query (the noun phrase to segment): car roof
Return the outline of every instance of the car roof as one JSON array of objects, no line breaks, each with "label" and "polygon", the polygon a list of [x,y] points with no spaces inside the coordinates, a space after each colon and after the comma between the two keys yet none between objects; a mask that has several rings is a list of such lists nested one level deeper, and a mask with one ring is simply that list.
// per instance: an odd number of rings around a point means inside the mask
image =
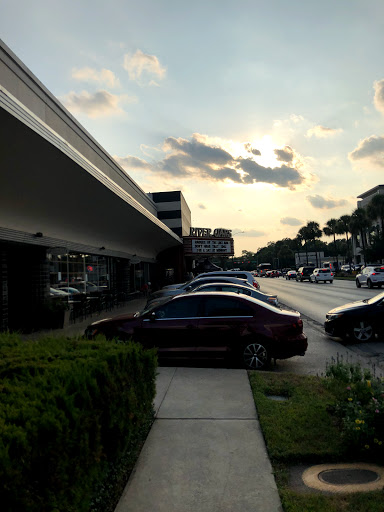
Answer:
[{"label": "car roof", "polygon": [[[270,304],[250,296],[244,295],[240,295],[234,292],[216,292],[195,292],[192,294],[181,294],[171,297],[170,301],[176,300],[180,300],[187,297],[191,298],[201,296],[199,297],[206,298],[211,296],[222,297],[226,296],[235,298],[238,300],[243,300],[251,302],[254,304],[270,310],[275,313],[284,314],[291,313],[294,315],[300,316],[299,312],[293,311],[281,310]],[[158,306],[164,305],[164,302]]]}]

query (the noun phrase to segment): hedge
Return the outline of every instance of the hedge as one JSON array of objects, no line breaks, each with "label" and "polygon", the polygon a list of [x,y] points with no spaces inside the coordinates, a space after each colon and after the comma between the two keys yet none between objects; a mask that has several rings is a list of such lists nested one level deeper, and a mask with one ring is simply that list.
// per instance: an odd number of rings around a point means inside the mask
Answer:
[{"label": "hedge", "polygon": [[105,476],[106,468],[121,457],[140,435],[140,431],[152,416],[157,362],[155,350],[142,350],[141,345],[131,342],[123,343],[99,338],[94,341],[46,337],[36,341],[23,341],[15,334],[0,333],[0,496],[1,510],[9,512],[88,511],[95,490]]}]

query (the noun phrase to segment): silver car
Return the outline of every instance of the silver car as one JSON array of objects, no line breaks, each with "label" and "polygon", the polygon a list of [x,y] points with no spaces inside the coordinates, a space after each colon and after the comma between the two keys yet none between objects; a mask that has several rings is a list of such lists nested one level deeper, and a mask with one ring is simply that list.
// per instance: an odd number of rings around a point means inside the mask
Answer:
[{"label": "silver car", "polygon": [[375,266],[369,265],[362,269],[361,273],[356,276],[356,285],[359,289],[361,286],[367,284],[368,288],[372,288],[376,285],[379,289],[384,283],[384,265],[377,265]]},{"label": "silver car", "polygon": [[245,280],[232,277],[215,277],[207,277],[197,278],[192,281],[186,283],[180,287],[175,289],[162,289],[151,294],[148,299],[147,306],[153,306],[162,302],[164,299],[194,290],[199,286],[203,284],[220,283],[233,283],[233,284],[246,286],[252,290],[256,289]]},{"label": "silver car", "polygon": [[230,283],[220,283],[216,282],[209,284],[203,284],[194,289],[191,293],[198,292],[218,292],[231,292],[246,295],[257,299],[272,305],[278,307],[279,305],[278,299],[276,295],[268,294],[252,288],[248,286]]}]

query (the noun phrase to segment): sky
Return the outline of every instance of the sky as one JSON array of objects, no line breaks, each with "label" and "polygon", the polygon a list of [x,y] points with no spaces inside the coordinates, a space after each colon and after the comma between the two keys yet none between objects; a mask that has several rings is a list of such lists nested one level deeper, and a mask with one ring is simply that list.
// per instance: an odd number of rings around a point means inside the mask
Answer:
[{"label": "sky", "polygon": [[168,0],[91,0],[0,0],[0,37],[36,76],[66,107],[145,192],[181,190],[190,208],[194,227],[231,229],[234,235],[236,256],[244,250],[255,252],[269,242],[295,237],[299,229],[309,221],[317,221],[322,228],[327,220],[351,213],[357,207],[357,196],[384,181],[384,0],[251,0],[196,0],[192,2]]}]

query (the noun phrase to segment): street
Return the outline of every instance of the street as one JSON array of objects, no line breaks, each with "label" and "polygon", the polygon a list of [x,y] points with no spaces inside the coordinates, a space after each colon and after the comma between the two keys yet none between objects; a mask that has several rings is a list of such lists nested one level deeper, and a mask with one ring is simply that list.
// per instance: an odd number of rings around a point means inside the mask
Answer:
[{"label": "street", "polygon": [[262,292],[277,294],[281,307],[287,306],[300,312],[304,322],[304,331],[308,338],[308,350],[304,357],[296,357],[286,360],[277,361],[276,370],[315,375],[324,373],[327,362],[331,362],[331,358],[343,357],[344,360],[359,362],[365,367],[374,367],[378,376],[384,376],[384,343],[378,340],[370,343],[353,344],[344,345],[341,340],[331,338],[325,334],[323,326],[326,314],[332,308],[354,301],[372,297],[382,292],[377,289],[357,288],[354,281],[336,280],[332,283],[320,283],[298,282],[281,278],[257,278]]}]

